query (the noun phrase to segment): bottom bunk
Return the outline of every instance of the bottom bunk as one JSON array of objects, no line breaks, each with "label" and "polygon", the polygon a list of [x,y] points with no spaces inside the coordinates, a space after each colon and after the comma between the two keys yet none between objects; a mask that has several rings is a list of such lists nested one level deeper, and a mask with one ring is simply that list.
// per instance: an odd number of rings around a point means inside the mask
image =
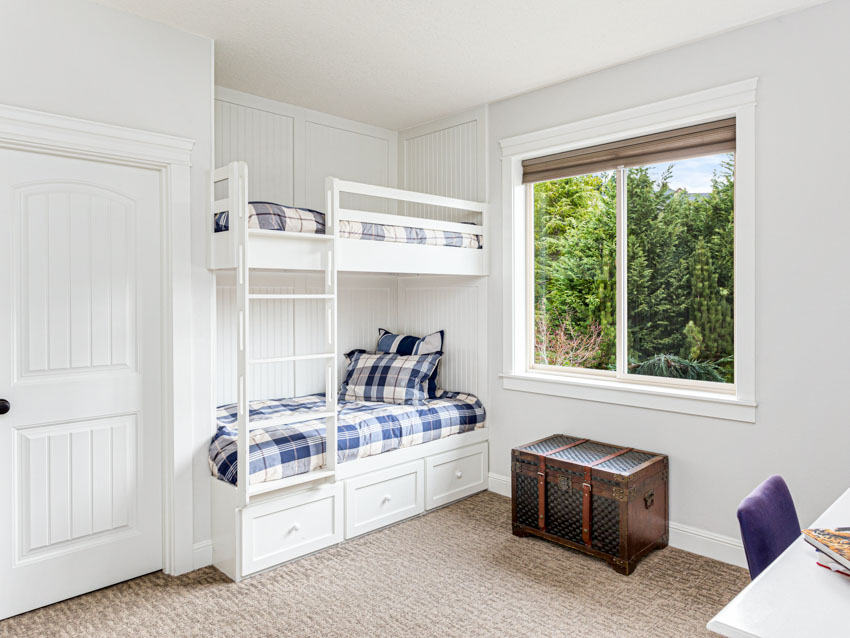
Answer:
[{"label": "bottom bunk", "polygon": [[[337,463],[342,463],[423,443],[484,427],[485,409],[475,395],[443,391],[439,398],[425,399],[420,406],[362,401],[340,401],[338,415],[338,446]],[[326,410],[324,393],[300,397],[250,401],[249,421],[261,426],[251,430],[249,437],[249,484],[254,485],[312,471],[325,465],[325,418],[319,418],[294,424],[278,424],[293,415]],[[214,476],[229,483],[237,484],[237,412],[236,403],[218,407],[217,429],[210,446],[210,467]]]},{"label": "bottom bunk", "polygon": [[[210,446],[212,491],[213,563],[223,572],[235,580],[449,503],[487,488],[488,450],[484,407],[474,395],[445,392],[416,406],[361,401],[339,402],[337,465],[335,480],[271,491],[252,498],[248,506],[241,507],[236,486],[236,431],[233,405],[219,407],[217,431]],[[324,410],[324,394],[249,403],[251,422],[267,421],[250,433],[250,486],[272,485],[283,477],[307,475],[324,464],[324,418],[292,424],[274,424],[296,413]]]}]

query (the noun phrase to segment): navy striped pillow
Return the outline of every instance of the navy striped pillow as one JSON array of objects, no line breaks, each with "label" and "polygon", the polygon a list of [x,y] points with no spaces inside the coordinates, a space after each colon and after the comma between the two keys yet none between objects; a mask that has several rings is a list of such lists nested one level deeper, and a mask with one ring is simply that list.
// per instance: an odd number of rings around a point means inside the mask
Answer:
[{"label": "navy striped pillow", "polygon": [[443,351],[444,331],[440,330],[420,338],[415,336],[394,334],[387,330],[380,328],[376,351],[380,353],[395,353],[407,356],[419,354],[426,354]]}]

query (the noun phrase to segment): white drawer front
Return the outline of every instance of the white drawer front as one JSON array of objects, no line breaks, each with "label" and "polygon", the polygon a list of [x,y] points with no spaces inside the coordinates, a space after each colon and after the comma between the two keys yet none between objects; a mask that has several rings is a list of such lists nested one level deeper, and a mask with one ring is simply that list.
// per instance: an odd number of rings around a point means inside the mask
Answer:
[{"label": "white drawer front", "polygon": [[479,443],[432,457],[426,458],[426,509],[437,507],[487,488],[488,470],[488,443]]},{"label": "white drawer front", "polygon": [[242,575],[244,576],[342,541],[343,524],[342,483],[319,486],[280,498],[249,505],[242,513]]},{"label": "white drawer front", "polygon": [[424,512],[424,465],[422,460],[416,461],[359,477],[355,477],[346,481],[346,538],[350,538]]}]

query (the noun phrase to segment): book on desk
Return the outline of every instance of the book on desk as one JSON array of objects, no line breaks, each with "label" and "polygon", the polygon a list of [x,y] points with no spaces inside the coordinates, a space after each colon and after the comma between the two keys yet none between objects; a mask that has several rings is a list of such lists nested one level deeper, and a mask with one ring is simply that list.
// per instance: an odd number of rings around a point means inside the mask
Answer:
[{"label": "book on desk", "polygon": [[850,576],[850,527],[840,527],[832,529],[803,529],[802,533],[805,540],[818,550],[817,561],[819,565],[846,576]]}]

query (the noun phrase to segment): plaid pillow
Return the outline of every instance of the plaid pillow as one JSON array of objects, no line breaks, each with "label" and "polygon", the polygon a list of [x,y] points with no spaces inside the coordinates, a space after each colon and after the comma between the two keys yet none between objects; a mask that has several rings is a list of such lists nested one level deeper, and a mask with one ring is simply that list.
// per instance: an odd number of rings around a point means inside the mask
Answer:
[{"label": "plaid pillow", "polygon": [[443,351],[444,330],[440,330],[420,338],[408,335],[400,335],[392,333],[384,329],[379,329],[379,334],[376,351],[380,353],[395,353],[408,356],[408,355],[427,354]]},{"label": "plaid pillow", "polygon": [[[444,331],[440,330],[420,338],[414,336],[394,334],[384,329],[379,329],[379,334],[376,351],[406,355],[423,354],[443,351]],[[427,398],[439,398],[439,391],[437,387],[437,380],[439,372],[439,362],[428,381],[426,392]]]},{"label": "plaid pillow", "polygon": [[349,362],[339,396],[339,401],[367,401],[413,405],[419,405],[427,398],[426,389],[430,376],[434,373],[441,357],[441,352],[422,355],[405,356],[389,353],[370,353],[358,351],[353,351],[348,354]]}]

